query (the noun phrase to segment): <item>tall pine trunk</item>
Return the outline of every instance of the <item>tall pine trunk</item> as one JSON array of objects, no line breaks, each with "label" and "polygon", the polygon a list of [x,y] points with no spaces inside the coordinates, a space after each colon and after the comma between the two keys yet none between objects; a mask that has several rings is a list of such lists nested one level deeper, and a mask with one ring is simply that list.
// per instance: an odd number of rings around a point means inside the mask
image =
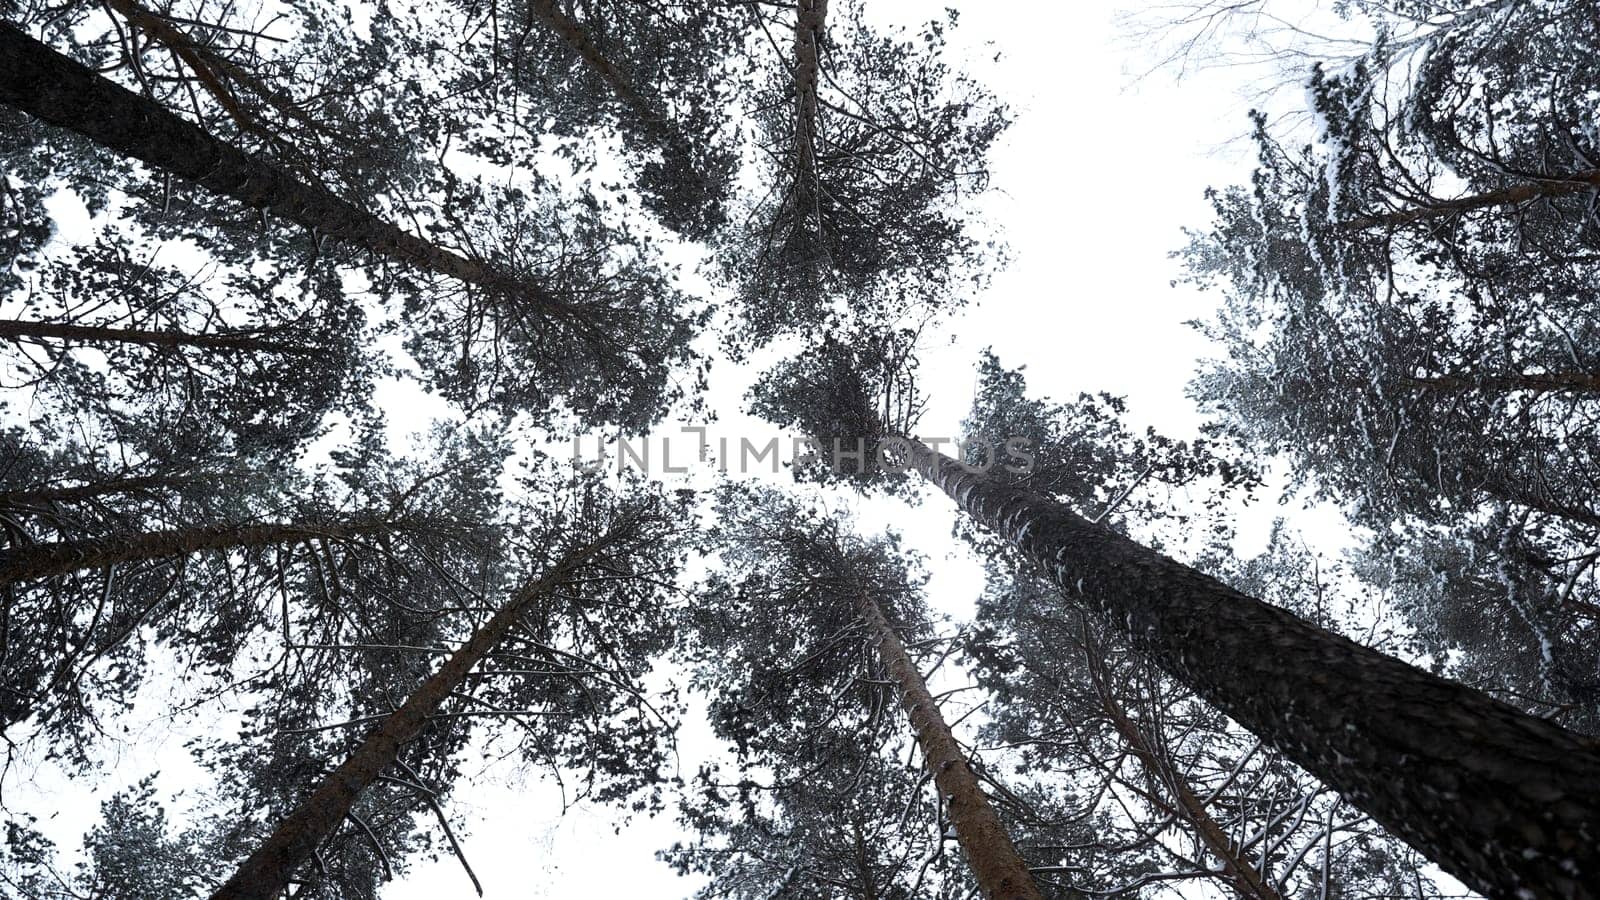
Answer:
[{"label": "tall pine trunk", "polygon": [[873,633],[881,660],[898,687],[902,705],[956,833],[957,839],[984,897],[990,900],[1044,900],[1039,890],[944,719],[935,700],[880,605],[863,591],[857,601],[859,613]]},{"label": "tall pine trunk", "polygon": [[274,164],[251,155],[210,134],[149,99],[133,93],[23,33],[11,23],[0,23],[0,101],[53,125],[71,130],[115,152],[138,159],[159,171],[190,181],[256,209],[266,211],[312,230],[317,239],[326,238],[346,242],[369,252],[485,288],[522,297],[553,310],[562,306],[546,292],[488,266],[410,234],[324,189],[301,181]]},{"label": "tall pine trunk", "polygon": [[1480,209],[1512,205],[1540,199],[1557,197],[1600,190],[1600,169],[1589,169],[1562,176],[1527,182],[1479,194],[1351,220],[1341,223],[1341,227],[1354,230],[1384,227],[1395,227],[1420,221],[1434,220]]},{"label": "tall pine trunk", "polygon": [[819,201],[817,155],[818,120],[819,116],[820,44],[826,19],[828,0],[797,0],[797,9],[794,50],[795,56],[793,78],[796,96],[795,120],[796,194],[799,215],[804,219]]},{"label": "tall pine trunk", "polygon": [[545,574],[523,587],[416,689],[399,708],[376,726],[338,768],[331,772],[213,894],[211,900],[273,900],[284,893],[292,876],[342,823],[360,796],[397,759],[400,748],[421,733],[432,716],[475,666],[499,644],[528,604],[552,592],[615,538],[616,532],[567,554]]},{"label": "tall pine trunk", "polygon": [[1071,603],[1094,610],[1173,677],[1331,787],[1451,874],[1490,896],[1536,900],[1590,900],[1600,895],[1600,744],[1307,623],[1073,513],[1060,503],[971,472],[919,442],[912,442],[913,464],[977,522],[997,532],[1044,572]]},{"label": "tall pine trunk", "polygon": [[344,539],[393,531],[396,525],[384,522],[292,522],[243,525],[217,525],[27,545],[0,551],[0,586],[27,580],[44,579],[123,563],[179,557],[210,550],[245,549],[317,539]]},{"label": "tall pine trunk", "polygon": [[256,352],[299,355],[312,355],[319,351],[308,347],[270,340],[249,332],[229,333],[195,334],[172,330],[155,330],[75,325],[60,323],[14,320],[0,320],[0,339],[17,340],[55,340],[91,343],[121,343],[169,349],[186,348],[242,352]]}]

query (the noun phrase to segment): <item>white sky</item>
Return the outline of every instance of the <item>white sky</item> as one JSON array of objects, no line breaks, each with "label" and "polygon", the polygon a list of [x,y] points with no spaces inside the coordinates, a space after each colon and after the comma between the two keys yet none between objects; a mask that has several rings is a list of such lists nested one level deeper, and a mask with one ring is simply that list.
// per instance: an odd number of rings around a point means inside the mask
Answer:
[{"label": "white sky", "polygon": [[[1150,48],[1130,42],[1117,28],[1111,2],[950,2],[962,12],[953,40],[970,51],[969,69],[1011,106],[1017,118],[994,154],[994,183],[983,212],[1011,247],[1013,261],[961,320],[927,344],[921,383],[933,400],[922,433],[953,435],[972,398],[974,364],[982,348],[992,346],[1006,366],[1024,365],[1032,391],[1064,400],[1086,390],[1127,396],[1133,425],[1188,437],[1200,420],[1183,389],[1207,347],[1183,321],[1208,315],[1214,301],[1169,283],[1178,271],[1167,255],[1182,243],[1181,226],[1202,226],[1210,218],[1204,188],[1245,181],[1253,162],[1243,90],[1256,71],[1219,69],[1188,75],[1180,84],[1169,71],[1135,78],[1151,66]],[[469,822],[463,843],[489,897],[683,897],[694,890],[653,857],[680,836],[671,816],[634,822],[613,833],[613,810],[575,809],[562,816],[554,786],[496,767],[454,788],[450,805]],[[41,825],[67,851],[97,815],[98,801],[157,768],[166,786],[197,779],[178,738],[151,733],[84,788],[42,768],[6,797],[16,808],[57,812]],[[959,618],[969,614],[980,584],[977,565],[965,555],[949,559],[952,506],[940,499],[911,515],[895,502],[841,500],[874,525],[891,524],[934,561],[930,596],[936,608]],[[384,892],[392,900],[471,896],[470,882],[448,853],[435,862],[415,860],[410,875]],[[714,371],[714,391],[722,418],[712,435],[770,434],[741,414],[740,396],[751,372]],[[943,7],[900,0],[869,0],[873,16],[914,24]],[[377,395],[400,426],[416,420],[417,397],[393,388]],[[1295,525],[1334,544],[1338,521],[1324,511],[1296,518]],[[1295,511],[1264,504],[1240,525],[1249,542],[1260,538],[1271,516]],[[703,723],[689,722],[679,741],[687,748],[709,744]],[[690,775],[696,762],[686,755],[681,768]]]}]

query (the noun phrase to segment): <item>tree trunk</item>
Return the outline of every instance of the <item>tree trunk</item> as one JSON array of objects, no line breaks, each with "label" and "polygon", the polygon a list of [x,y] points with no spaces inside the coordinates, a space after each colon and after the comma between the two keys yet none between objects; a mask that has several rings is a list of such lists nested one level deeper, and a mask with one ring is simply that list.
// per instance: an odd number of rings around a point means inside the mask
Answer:
[{"label": "tree trunk", "polygon": [[439,670],[424,681],[397,710],[376,726],[338,768],[331,772],[213,894],[211,900],[272,900],[282,895],[294,873],[309,859],[317,847],[342,823],[361,794],[396,760],[401,746],[416,738],[447,697],[460,686],[469,672],[505,637],[526,605],[552,592],[615,537],[613,533],[567,554],[554,567],[513,596],[447,660]]},{"label": "tree trunk", "polygon": [[29,545],[0,551],[0,586],[26,580],[42,579],[123,563],[185,556],[209,550],[252,548],[315,539],[342,539],[391,531],[395,525],[379,522],[335,523],[276,523],[249,525],[219,525]]},{"label": "tree trunk", "polygon": [[914,465],[977,522],[994,530],[1044,571],[1069,601],[1095,611],[1172,676],[1331,787],[1450,873],[1486,895],[1524,900],[1593,900],[1600,891],[1600,744],[1302,621],[1071,512],[1059,502],[972,473],[919,442],[911,442]]},{"label": "tree trunk", "polygon": [[1600,169],[1590,169],[1562,176],[1520,184],[1476,195],[1346,221],[1339,226],[1352,231],[1380,227],[1394,227],[1415,222],[1443,218],[1474,210],[1520,203],[1536,199],[1556,197],[1600,190]]},{"label": "tree trunk", "polygon": [[65,487],[43,484],[0,492],[0,508],[87,500],[114,494],[132,493],[156,489],[172,489],[199,481],[208,476],[197,474],[171,474],[124,477]]},{"label": "tree trunk", "polygon": [[343,241],[373,253],[492,290],[526,298],[541,306],[557,310],[561,305],[543,291],[478,262],[420,239],[315,185],[306,184],[275,165],[248,154],[193,125],[149,99],[137,95],[29,37],[10,23],[0,23],[0,100],[48,123],[71,130],[113,151],[133,157],[162,172],[190,181],[256,209],[267,211],[312,230],[315,237]]},{"label": "tree trunk", "polygon": [[794,82],[796,94],[796,116],[795,137],[797,202],[802,216],[808,214],[818,197],[817,184],[818,180],[816,148],[819,109],[820,43],[825,23],[828,0],[798,0],[795,36]]},{"label": "tree trunk", "polygon": [[1223,870],[1240,896],[1265,900],[1283,900],[1282,896],[1251,862],[1240,854],[1235,843],[1211,815],[1204,802],[1194,792],[1184,775],[1164,752],[1154,747],[1106,686],[1097,679],[1096,692],[1103,709],[1132,754],[1151,775],[1170,792],[1177,805],[1175,813],[1192,826],[1201,843],[1222,863]]},{"label": "tree trunk", "polygon": [[863,591],[858,598],[859,613],[875,635],[879,656],[899,688],[902,703],[935,784],[944,801],[958,841],[984,897],[990,900],[1044,900],[1025,864],[995,812],[916,667],[878,604]]},{"label": "tree trunk", "polygon": [[193,334],[172,330],[148,330],[17,320],[0,320],[0,338],[17,341],[31,339],[133,344],[164,348],[194,347],[199,349],[305,355],[312,355],[317,352],[311,348],[269,340],[250,333]]},{"label": "tree trunk", "polygon": [[581,24],[566,15],[555,0],[530,0],[530,9],[536,18],[575,52],[586,66],[602,80],[619,100],[629,107],[642,122],[664,133],[664,118],[661,112],[634,89],[627,73],[605,56]]}]

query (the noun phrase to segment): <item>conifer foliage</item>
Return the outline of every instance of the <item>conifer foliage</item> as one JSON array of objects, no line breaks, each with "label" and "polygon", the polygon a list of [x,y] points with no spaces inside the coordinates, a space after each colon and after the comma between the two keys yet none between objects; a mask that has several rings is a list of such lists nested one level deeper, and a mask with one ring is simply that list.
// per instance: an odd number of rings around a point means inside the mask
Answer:
[{"label": "conifer foliage", "polygon": [[[1600,899],[1600,322],[1593,299],[1600,255],[1600,43],[1595,0],[1338,3],[1331,42],[1269,0],[1162,7],[1189,52],[1226,57],[1238,39],[1306,89],[1248,119],[1258,162],[1246,185],[1211,190],[1213,217],[1176,252],[1185,282],[1216,302],[1196,323],[1216,350],[1189,388],[1207,424],[1184,437],[1137,425],[1132,405],[1091,385],[1049,386],[983,352],[959,444],[921,432],[947,403],[923,369],[1009,254],[981,202],[1014,111],[969,68],[958,9],[918,22],[869,0],[666,3],[649,0],[306,0],[260,5],[193,0],[17,1],[0,16],[0,799],[0,895],[21,897],[380,898],[434,860],[459,867],[460,890],[497,896],[506,838],[476,829],[485,796],[552,797],[537,819],[583,804],[616,824],[654,816],[678,831],[656,854],[661,896],[925,900],[1199,896],[1444,899],[1468,890],[1516,900]],[[710,424],[743,374],[748,412],[813,449],[792,461],[793,486],[736,477],[725,444],[686,473],[675,449],[644,475],[561,458],[567,440],[615,441]],[[1276,485],[1345,517],[1354,549],[1329,559],[1283,520],[1248,554],[1234,519]],[[596,896],[629,860],[576,862]],[[99,812],[80,836],[61,830],[76,790]],[[983,572],[976,598],[949,586],[964,557]],[[948,546],[912,548],[949,514]],[[519,878],[539,879],[555,861],[517,858]],[[33,805],[34,784],[68,785]]]}]

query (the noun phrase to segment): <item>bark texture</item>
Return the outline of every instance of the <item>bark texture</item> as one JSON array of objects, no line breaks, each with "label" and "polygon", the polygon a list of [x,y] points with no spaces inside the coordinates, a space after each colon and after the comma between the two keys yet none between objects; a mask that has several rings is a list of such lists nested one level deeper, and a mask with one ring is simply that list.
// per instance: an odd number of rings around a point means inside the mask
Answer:
[{"label": "bark texture", "polygon": [[117,478],[78,485],[66,486],[42,484],[0,492],[0,508],[91,500],[107,496],[156,490],[170,490],[198,482],[209,476],[200,474],[168,474]]},{"label": "bark texture", "polygon": [[309,348],[270,340],[251,333],[230,333],[194,334],[171,330],[149,330],[14,320],[0,320],[0,339],[19,340],[57,340],[99,343],[123,343],[170,349],[189,347],[199,349],[227,351],[309,355],[317,352]]},{"label": "bark texture", "polygon": [[856,601],[860,614],[874,635],[880,657],[899,690],[901,701],[936,786],[945,803],[950,822],[983,896],[989,900],[1044,900],[1041,893],[992,806],[915,665],[878,604],[863,591]]},{"label": "bark texture", "polygon": [[130,562],[185,556],[209,550],[251,548],[320,538],[344,539],[394,530],[395,525],[380,522],[346,523],[284,523],[210,526],[28,545],[0,552],[0,585],[64,575],[74,572]]},{"label": "bark texture", "polygon": [[342,823],[361,794],[396,760],[401,746],[419,735],[447,697],[460,686],[469,672],[505,637],[526,605],[554,590],[610,541],[605,538],[568,553],[549,571],[514,595],[393,713],[376,726],[342,764],[330,774],[308,796],[239,867],[232,876],[212,894],[212,900],[272,900],[283,895],[295,871],[310,859],[316,847]]},{"label": "bark texture", "polygon": [[345,242],[378,255],[499,292],[519,296],[551,309],[561,306],[547,293],[484,264],[416,237],[320,187],[302,182],[281,168],[222,141],[151,100],[131,92],[23,33],[10,23],[0,22],[0,100],[49,124],[71,130],[104,147],[259,210],[266,211],[312,230],[315,236]]},{"label": "bark texture", "polygon": [[1549,198],[1600,190],[1600,169],[1589,169],[1565,175],[1524,183],[1467,197],[1432,203],[1379,215],[1358,218],[1342,223],[1342,227],[1355,230],[1383,227],[1395,227],[1415,222],[1443,218],[1480,209],[1516,204],[1538,199]]},{"label": "bark texture", "polygon": [[818,176],[817,167],[817,143],[819,110],[820,44],[826,18],[828,0],[798,0],[795,37],[794,83],[796,94],[796,110],[795,139],[797,196],[804,211],[816,202]]},{"label": "bark texture", "polygon": [[1600,744],[1310,624],[1074,514],[1058,502],[967,471],[947,457],[913,441],[914,465],[977,522],[996,531],[1045,572],[1071,603],[1093,610],[1175,678],[1324,782],[1467,885],[1494,898],[1591,900],[1600,894]]}]

